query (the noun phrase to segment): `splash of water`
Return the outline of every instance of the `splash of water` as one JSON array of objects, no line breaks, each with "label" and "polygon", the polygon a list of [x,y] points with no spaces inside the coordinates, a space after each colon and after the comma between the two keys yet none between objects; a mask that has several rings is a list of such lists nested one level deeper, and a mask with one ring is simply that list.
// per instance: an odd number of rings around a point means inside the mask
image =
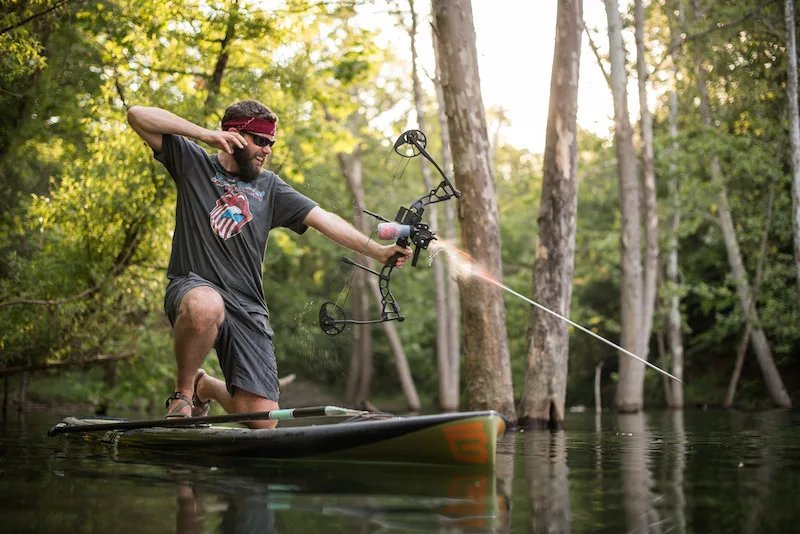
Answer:
[{"label": "splash of water", "polygon": [[431,253],[431,259],[443,251],[447,254],[449,264],[454,276],[458,279],[475,278],[481,279],[492,284],[535,307],[564,321],[574,327],[650,367],[651,368],[678,382],[683,383],[680,379],[633,353],[560,314],[515,291],[498,280],[489,273],[488,269],[481,265],[467,253],[446,240],[437,240],[430,243]]}]

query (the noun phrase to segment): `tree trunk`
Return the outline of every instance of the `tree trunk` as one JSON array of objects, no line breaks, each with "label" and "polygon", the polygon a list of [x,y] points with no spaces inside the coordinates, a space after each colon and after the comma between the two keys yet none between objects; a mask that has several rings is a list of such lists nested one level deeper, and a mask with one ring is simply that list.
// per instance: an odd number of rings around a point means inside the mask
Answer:
[{"label": "tree trunk", "polygon": [[787,67],[787,90],[789,128],[791,151],[792,174],[793,178],[792,185],[793,224],[795,268],[797,279],[798,291],[800,291],[800,116],[798,110],[798,83],[795,11],[794,0],[784,0],[786,33]]},{"label": "tree trunk", "polygon": [[[447,307],[447,293],[445,267],[441,261],[435,261],[432,265],[434,277],[434,298],[436,314],[436,350],[439,385],[439,403],[441,408],[446,411],[453,411],[456,407],[446,406],[443,400],[452,388],[450,382],[452,375],[450,368],[451,363],[448,331],[449,315]],[[424,97],[418,73],[416,44],[417,20],[413,0],[408,0],[411,14],[411,27],[409,31],[411,46],[413,93],[418,127],[422,132],[427,132],[423,103]],[[421,164],[422,174],[426,190],[432,189],[431,171],[429,162],[423,158],[418,158]],[[429,214],[430,226],[434,229],[439,229],[438,206],[433,205],[426,210]]]},{"label": "tree trunk", "polygon": [[[488,274],[498,280],[502,278],[498,206],[487,135],[486,121],[481,94],[471,3],[467,0],[451,1],[433,0],[432,7],[436,29],[440,37],[443,84],[456,180],[463,192],[459,208],[462,244],[468,253],[483,260]],[[505,311],[501,291],[498,287],[473,278],[460,280],[462,318],[465,332],[464,355],[467,405],[471,409],[494,409],[506,417],[511,425],[516,423],[508,344],[505,327]]]},{"label": "tree trunk", "polygon": [[601,383],[602,372],[603,362],[601,361],[596,364],[594,375],[594,395],[595,413],[599,415],[602,413]]},{"label": "tree trunk", "polygon": [[[738,298],[746,320],[752,326],[751,343],[766,383],[771,399],[776,406],[786,408],[791,407],[791,400],[786,390],[774,361],[766,335],[762,327],[742,257],[730,208],[719,156],[712,153],[710,169],[712,183],[717,187],[718,220],[723,237],[731,270],[735,283]],[[699,94],[701,122],[710,135],[712,127],[711,112],[703,62],[699,58],[696,62],[696,81]],[[696,9],[695,17],[701,16]]]},{"label": "tree trunk", "polygon": [[[670,165],[670,177],[668,188],[672,211],[670,219],[666,276],[670,289],[667,319],[667,338],[673,375],[682,380],[684,365],[684,352],[682,336],[682,319],[680,310],[678,246],[681,216],[680,181],[674,160],[680,149],[678,141],[678,95],[677,88],[673,87],[670,96],[668,123],[669,127],[671,160]],[[677,84],[679,74],[678,65],[680,57],[679,45],[680,39],[680,30],[684,22],[683,1],[678,4],[678,24],[670,24],[672,66],[674,83]],[[670,392],[667,396],[669,409],[684,409],[684,391],[682,382],[669,381]]]},{"label": "tree trunk", "polygon": [[[562,0],[558,5],[555,45],[551,75],[550,98],[545,150],[542,189],[538,220],[538,244],[534,269],[533,291],[535,301],[563,316],[569,316],[574,268],[577,202],[576,156],[577,152],[577,98],[579,77],[582,25],[582,0]],[[520,407],[520,426],[541,427],[561,428],[564,422],[569,340],[567,323],[536,308],[531,312],[527,354],[527,368]]]},{"label": "tree trunk", "polygon": [[[610,77],[614,106],[615,141],[619,179],[621,222],[620,234],[621,294],[621,346],[634,353],[641,350],[641,312],[643,288],[640,242],[640,216],[639,191],[635,156],[627,102],[627,77],[621,29],[621,20],[616,0],[604,0],[607,14],[610,52]],[[623,354],[619,354],[619,379],[615,402],[619,412],[639,412],[643,407],[644,364]]]},{"label": "tree trunk", "polygon": [[648,105],[647,90],[648,75],[644,39],[644,30],[645,12],[642,0],[634,0],[635,34],[637,55],[636,59],[640,113],[640,125],[642,145],[643,195],[643,212],[645,245],[642,304],[641,335],[638,355],[647,360],[649,349],[649,342],[652,333],[658,282],[659,256],[659,236],[654,158],[653,123]]},{"label": "tree trunk", "polygon": [[[459,291],[456,277],[452,274],[446,278],[447,289],[446,293],[448,316],[448,326],[447,330],[449,354],[447,389],[440,390],[440,408],[444,411],[456,411],[459,405],[461,345]],[[442,148],[442,167],[456,187],[450,144],[450,137],[445,110],[445,101],[441,78],[439,54],[439,38],[434,30],[433,35],[434,54],[436,59],[435,78],[434,82],[436,89]],[[458,232],[456,222],[457,205],[453,202],[444,202],[445,220],[443,238],[458,245]],[[442,257],[442,261],[450,262],[449,257]]]}]

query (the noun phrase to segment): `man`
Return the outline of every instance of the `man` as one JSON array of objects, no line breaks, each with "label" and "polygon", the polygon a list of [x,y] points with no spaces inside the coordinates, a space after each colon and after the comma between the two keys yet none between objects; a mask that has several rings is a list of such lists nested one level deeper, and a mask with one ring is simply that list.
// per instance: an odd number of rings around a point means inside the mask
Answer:
[{"label": "man", "polygon": [[[165,310],[173,326],[177,374],[175,391],[167,400],[167,418],[206,415],[211,399],[218,401],[228,413],[267,411],[278,408],[279,390],[269,317],[262,284],[262,264],[270,229],[284,226],[302,235],[309,225],[339,244],[387,264],[396,255],[398,267],[406,262],[411,251],[396,245],[382,245],[373,241],[339,217],[327,211],[291,187],[273,173],[262,169],[276,140],[277,115],[258,101],[248,100],[232,104],[224,113],[221,131],[210,131],[161,108],[134,106],[128,111],[128,121],[136,133],[153,149],[156,159],[166,166],[177,187],[176,222],[168,271],[169,282],[165,297]],[[226,382],[207,376],[200,366],[212,347],[216,349]],[[212,156],[190,139],[196,139],[221,150]],[[252,428],[274,428],[274,420],[247,423]]]}]

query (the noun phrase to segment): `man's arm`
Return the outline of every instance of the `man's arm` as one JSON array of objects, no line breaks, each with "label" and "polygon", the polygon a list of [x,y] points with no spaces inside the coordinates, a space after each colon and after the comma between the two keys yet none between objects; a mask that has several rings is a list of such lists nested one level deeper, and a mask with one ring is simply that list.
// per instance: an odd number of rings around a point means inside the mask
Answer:
[{"label": "man's arm", "polygon": [[227,131],[212,131],[197,125],[166,110],[154,107],[134,106],[129,109],[127,116],[128,122],[137,134],[157,153],[161,152],[164,134],[180,135],[196,139],[232,154],[234,147],[243,148],[246,144],[245,138],[234,129]]},{"label": "man's arm", "polygon": [[403,266],[411,255],[411,250],[394,244],[388,245],[383,245],[371,239],[340,217],[317,206],[310,211],[304,220],[304,224],[314,228],[333,241],[354,251],[371,257],[383,264],[387,264],[397,253],[401,254],[397,262],[397,266]]}]

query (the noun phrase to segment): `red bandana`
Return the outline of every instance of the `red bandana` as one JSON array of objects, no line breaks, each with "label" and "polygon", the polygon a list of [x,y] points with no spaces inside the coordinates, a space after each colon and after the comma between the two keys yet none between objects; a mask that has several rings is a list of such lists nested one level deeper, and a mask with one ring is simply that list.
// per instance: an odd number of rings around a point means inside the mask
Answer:
[{"label": "red bandana", "polygon": [[276,123],[265,119],[253,117],[255,118],[243,119],[236,119],[225,122],[222,125],[223,130],[227,130],[230,128],[234,128],[244,130],[255,133],[272,136],[275,134],[276,127]]}]

